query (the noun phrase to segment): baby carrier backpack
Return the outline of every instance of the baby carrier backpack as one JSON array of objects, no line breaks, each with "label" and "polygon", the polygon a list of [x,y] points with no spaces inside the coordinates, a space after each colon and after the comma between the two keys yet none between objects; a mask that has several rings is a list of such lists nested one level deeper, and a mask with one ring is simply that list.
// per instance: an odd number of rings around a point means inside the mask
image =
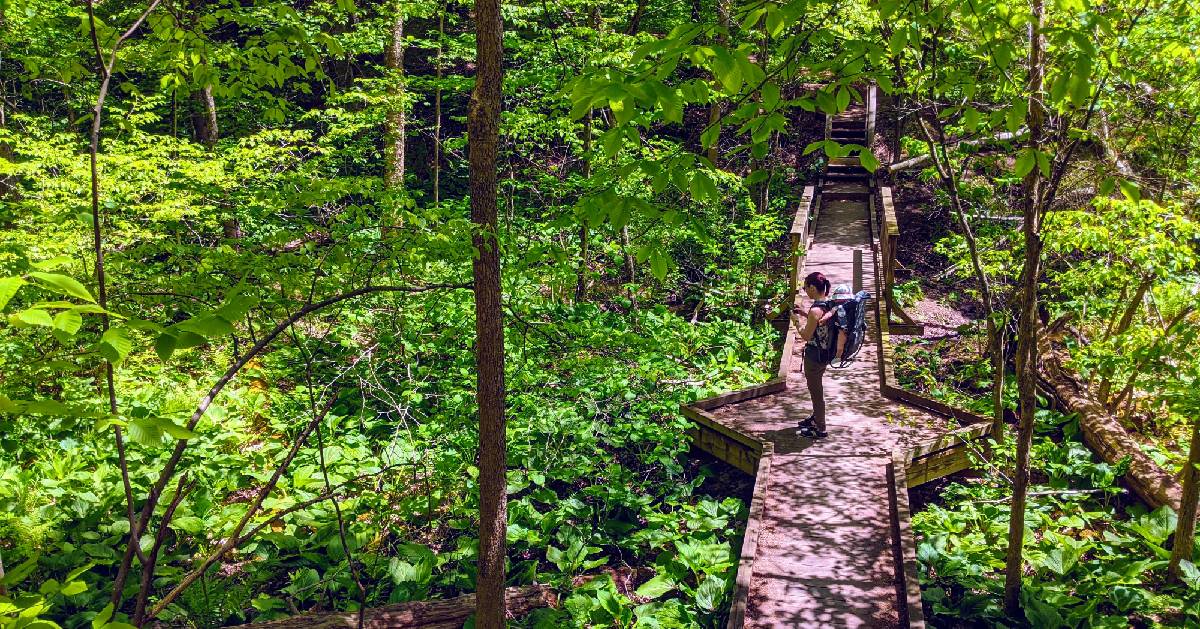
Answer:
[{"label": "baby carrier backpack", "polygon": [[848,366],[860,351],[865,338],[867,301],[871,295],[866,291],[862,289],[849,300],[837,306],[837,312],[833,321],[836,334],[841,334],[846,336],[845,344],[840,356],[835,355],[837,346],[836,341],[832,343],[831,362],[837,362],[834,368],[842,368]]},{"label": "baby carrier backpack", "polygon": [[[826,300],[814,302],[813,306],[834,312],[834,316],[827,325],[819,326],[807,347],[811,358],[823,364],[830,365],[836,368],[843,368],[849,365],[860,351],[865,337],[866,327],[866,302],[870,295],[864,289],[847,300],[840,302]],[[844,335],[846,340],[840,356],[837,351],[839,335]]]}]

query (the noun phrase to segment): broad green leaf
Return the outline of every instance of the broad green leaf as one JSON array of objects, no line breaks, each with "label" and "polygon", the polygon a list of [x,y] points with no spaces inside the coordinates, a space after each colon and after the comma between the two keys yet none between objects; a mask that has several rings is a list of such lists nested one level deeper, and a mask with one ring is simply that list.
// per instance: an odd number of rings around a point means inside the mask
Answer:
[{"label": "broad green leaf", "polygon": [[636,591],[637,595],[644,598],[653,600],[677,588],[677,584],[668,576],[659,574],[638,587]]},{"label": "broad green leaf", "polygon": [[54,291],[81,299],[90,302],[95,302],[95,300],[87,289],[79,282],[73,278],[66,275],[43,272],[32,272],[28,275],[40,281],[38,282]]},{"label": "broad green leaf", "polygon": [[106,331],[102,336],[100,340],[98,349],[102,356],[114,364],[120,364],[132,349],[132,341],[126,329],[122,327],[113,327]]},{"label": "broad green leaf", "polygon": [[165,417],[157,416],[152,418],[152,420],[158,428],[164,433],[176,439],[185,440],[198,438],[198,434],[177,424],[170,419]]},{"label": "broad green leaf", "polygon": [[718,200],[719,196],[718,192],[712,179],[708,173],[702,170],[698,170],[693,173],[689,188],[692,195],[696,200],[701,202]]},{"label": "broad green leaf", "polygon": [[839,89],[836,95],[836,106],[838,112],[845,111],[849,105],[851,97],[850,93],[846,87],[842,85]]},{"label": "broad green leaf", "polygon": [[1031,148],[1025,148],[1019,152],[1015,162],[1014,174],[1019,177],[1024,177],[1032,171],[1036,164],[1036,158]]},{"label": "broad green leaf", "polygon": [[650,249],[649,259],[652,273],[659,281],[664,279],[669,268],[670,260],[669,256],[663,251],[661,247],[656,245]]},{"label": "broad green leaf", "polygon": [[721,130],[721,122],[718,120],[717,122],[705,128],[701,135],[701,141],[702,147],[706,150],[710,148],[716,143],[719,138]]},{"label": "broad green leaf", "polygon": [[76,310],[64,310],[55,316],[53,322],[54,329],[60,330],[70,335],[76,334],[82,325],[82,317]]},{"label": "broad green leaf", "polygon": [[860,164],[869,172],[873,173],[879,168],[879,161],[874,155],[872,151],[863,149],[859,154]]},{"label": "broad green leaf", "polygon": [[777,108],[780,100],[780,89],[778,85],[772,82],[764,83],[761,93],[763,106],[767,111],[771,111]]},{"label": "broad green leaf", "polygon": [[73,596],[81,593],[87,590],[87,585],[85,582],[76,580],[68,583],[58,592],[64,596]]},{"label": "broad green leaf", "polygon": [[201,315],[172,326],[179,330],[190,332],[209,338],[215,338],[235,334],[236,330],[229,321],[216,314],[209,314]]},{"label": "broad green leaf", "polygon": [[154,345],[155,352],[162,361],[167,362],[175,350],[177,339],[175,335],[168,333],[162,333],[156,339]]},{"label": "broad green leaf", "polygon": [[10,323],[17,327],[22,327],[34,325],[48,327],[53,327],[53,320],[49,312],[41,309],[33,308],[25,309],[10,316]]},{"label": "broad green leaf", "polygon": [[0,310],[3,310],[4,308],[22,285],[26,283],[22,277],[5,277],[0,279]]},{"label": "broad green leaf", "polygon": [[724,593],[724,580],[711,574],[705,576],[704,580],[696,590],[696,603],[699,608],[705,611],[712,612],[718,608],[722,600]]}]

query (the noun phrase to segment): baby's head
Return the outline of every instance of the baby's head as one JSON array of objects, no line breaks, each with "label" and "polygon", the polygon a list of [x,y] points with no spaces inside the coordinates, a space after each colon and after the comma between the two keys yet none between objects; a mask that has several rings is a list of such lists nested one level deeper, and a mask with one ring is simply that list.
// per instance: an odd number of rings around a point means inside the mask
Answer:
[{"label": "baby's head", "polygon": [[832,298],[835,301],[844,301],[852,299],[852,294],[850,288],[843,284],[839,284],[833,289]]}]

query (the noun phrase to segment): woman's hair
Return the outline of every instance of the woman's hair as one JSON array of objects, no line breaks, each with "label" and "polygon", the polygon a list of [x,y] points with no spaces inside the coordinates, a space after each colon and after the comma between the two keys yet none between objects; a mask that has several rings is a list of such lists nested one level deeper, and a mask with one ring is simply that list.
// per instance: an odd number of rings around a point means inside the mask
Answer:
[{"label": "woman's hair", "polygon": [[813,272],[806,276],[803,286],[812,286],[819,290],[824,295],[828,295],[830,290],[830,282],[821,272]]}]

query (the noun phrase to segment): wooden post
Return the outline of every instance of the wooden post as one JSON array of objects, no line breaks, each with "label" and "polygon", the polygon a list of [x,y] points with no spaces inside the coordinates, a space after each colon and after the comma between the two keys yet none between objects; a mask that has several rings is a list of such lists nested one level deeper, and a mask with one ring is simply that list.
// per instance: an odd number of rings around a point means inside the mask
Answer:
[{"label": "wooden post", "polygon": [[853,253],[853,271],[852,278],[853,292],[856,294],[863,289],[863,251],[860,249],[855,249]]}]

